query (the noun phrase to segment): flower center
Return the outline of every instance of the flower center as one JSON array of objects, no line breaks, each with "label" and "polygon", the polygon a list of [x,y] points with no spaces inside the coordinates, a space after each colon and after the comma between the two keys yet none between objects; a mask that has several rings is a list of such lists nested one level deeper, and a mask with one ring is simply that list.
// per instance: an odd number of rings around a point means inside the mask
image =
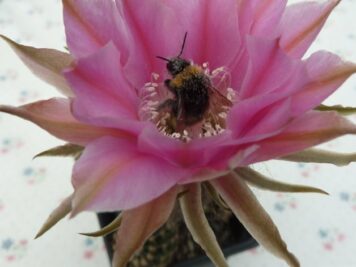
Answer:
[{"label": "flower center", "polygon": [[205,63],[201,66],[191,64],[183,70],[169,79],[163,80],[159,74],[152,73],[151,81],[145,84],[140,93],[141,101],[140,116],[142,120],[148,120],[154,123],[160,132],[168,136],[187,142],[195,138],[209,137],[220,134],[225,130],[227,114],[236,99],[236,93],[230,86],[230,73],[224,66],[211,71],[209,69],[208,63]]}]

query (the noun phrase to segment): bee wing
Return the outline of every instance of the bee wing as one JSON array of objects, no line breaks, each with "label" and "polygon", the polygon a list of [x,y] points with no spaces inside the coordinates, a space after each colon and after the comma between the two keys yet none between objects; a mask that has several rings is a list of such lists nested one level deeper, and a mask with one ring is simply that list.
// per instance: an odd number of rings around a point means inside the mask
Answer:
[{"label": "bee wing", "polygon": [[211,120],[212,120],[213,124],[220,125],[221,127],[225,127],[225,120],[227,112],[229,109],[233,104],[233,102],[231,101],[223,94],[218,90],[214,87],[213,86],[209,87],[210,96],[210,100],[209,105],[210,105],[209,112],[208,111],[204,119]]},{"label": "bee wing", "polygon": [[230,107],[233,105],[233,102],[227,98],[224,94],[219,91],[219,90],[212,86],[209,87],[211,104],[216,105],[221,107],[222,106],[229,108]]},{"label": "bee wing", "polygon": [[231,75],[229,71],[226,67],[222,67],[215,69],[209,76],[211,83],[215,90],[216,90],[222,94],[222,95],[226,95],[228,93],[227,91],[230,86],[231,82]]},{"label": "bee wing", "polygon": [[209,77],[210,79],[210,84],[209,88],[210,96],[210,101],[209,103],[210,107],[209,111],[207,115],[216,123],[224,127],[225,121],[225,117],[228,110],[233,104],[233,99],[227,97],[230,95],[233,97],[229,91],[231,82],[231,76],[229,71],[225,67],[221,67],[214,70]]}]

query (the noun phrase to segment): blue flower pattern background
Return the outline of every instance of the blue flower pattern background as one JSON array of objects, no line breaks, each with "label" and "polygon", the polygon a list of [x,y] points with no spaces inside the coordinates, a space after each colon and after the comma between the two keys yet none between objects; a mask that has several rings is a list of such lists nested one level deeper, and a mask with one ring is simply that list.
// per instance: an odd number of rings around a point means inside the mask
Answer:
[{"label": "blue flower pattern background", "polygon": [[[38,240],[32,239],[50,211],[72,192],[70,181],[71,166],[74,162],[70,159],[44,158],[32,160],[35,154],[63,143],[31,124],[4,114],[0,114],[0,249],[0,266],[22,267],[26,266],[41,267],[49,266],[56,267],[109,266],[102,240],[84,237],[76,233],[98,230],[98,224],[94,214],[84,213],[72,220],[65,219],[46,235]],[[329,192],[331,196],[311,195],[283,194],[254,190],[264,206],[274,219],[291,250],[300,258],[303,267],[347,267],[356,266],[355,248],[356,242],[356,164],[342,168],[326,165],[289,163],[276,161],[255,165],[254,168],[274,178],[289,182],[311,185],[322,188]],[[64,30],[61,15],[61,4],[59,0],[0,0],[0,32],[22,43],[39,47],[49,47],[64,50],[65,44]],[[34,77],[21,63],[4,43],[0,41],[0,103],[5,104],[18,105],[59,95],[53,88]],[[356,39],[355,20],[356,0],[344,0],[331,17],[311,51],[326,49],[339,54],[344,58],[356,62]],[[231,266],[257,267],[281,267],[286,265],[259,247],[238,255],[232,256],[229,260]],[[332,98],[327,100],[328,104],[356,105],[356,78],[352,77]],[[356,137],[348,137],[323,145],[324,148],[339,151],[356,151]],[[296,0],[289,2],[301,2]]]},{"label": "blue flower pattern background", "polygon": [[20,240],[15,240],[11,238],[5,238],[5,239],[1,241],[0,254],[5,262],[11,263],[14,262],[22,260],[26,255],[27,250],[28,246],[28,241],[24,239]]}]

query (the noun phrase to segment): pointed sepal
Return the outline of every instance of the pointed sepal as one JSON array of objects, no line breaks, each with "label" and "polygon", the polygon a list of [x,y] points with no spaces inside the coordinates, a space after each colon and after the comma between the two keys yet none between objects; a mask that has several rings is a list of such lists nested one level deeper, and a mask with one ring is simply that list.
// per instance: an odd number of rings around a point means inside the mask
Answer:
[{"label": "pointed sepal", "polygon": [[41,236],[49,230],[62,219],[68,214],[71,212],[72,208],[72,203],[73,195],[68,196],[55,210],[54,209],[39,231],[35,237],[35,239],[39,238]]},{"label": "pointed sepal", "polygon": [[282,157],[281,160],[293,161],[293,162],[316,163],[326,163],[333,164],[337,166],[344,166],[348,165],[353,162],[356,162],[356,153],[341,153],[318,149],[310,149]]},{"label": "pointed sepal", "polygon": [[125,267],[134,254],[142,247],[147,239],[167,221],[174,207],[178,192],[178,188],[173,188],[156,199],[136,208],[122,212],[122,220],[121,225],[116,235],[115,249],[113,261],[113,267]]},{"label": "pointed sepal", "polygon": [[73,59],[70,54],[59,51],[52,49],[40,48],[36,48],[19,44],[7,37],[0,34],[0,38],[1,38],[8,43],[13,50],[30,70],[37,76],[46,82],[54,86],[63,94],[67,96],[73,96],[73,93],[62,74],[63,70],[71,66]]},{"label": "pointed sepal", "polygon": [[120,227],[122,220],[122,214],[120,214],[110,223],[109,224],[98,231],[90,233],[79,233],[82,235],[92,237],[100,237],[105,236],[114,232]]},{"label": "pointed sepal", "polygon": [[34,159],[40,157],[60,157],[60,156],[64,157],[68,157],[68,156],[76,158],[77,157],[83,152],[84,148],[85,147],[73,144],[66,144],[64,145],[55,147],[42,152],[34,156]]},{"label": "pointed sepal", "polygon": [[214,233],[210,226],[208,221],[205,215],[202,202],[201,189],[201,185],[198,183],[194,183],[184,187],[189,191],[179,199],[181,208],[186,225],[190,232],[195,242],[199,244],[204,251],[214,264],[215,266],[220,267],[229,267],[226,261],[223,253],[218,243]]},{"label": "pointed sepal", "polygon": [[282,192],[305,193],[318,193],[328,195],[328,193],[321,189],[316,188],[308,186],[291,184],[285,183],[271,179],[268,177],[250,168],[245,167],[235,169],[234,174],[246,181],[248,183],[258,188],[278,192]]},{"label": "pointed sepal", "polygon": [[335,111],[340,114],[346,116],[352,115],[356,114],[356,107],[354,107],[338,105],[329,106],[325,105],[321,105],[317,107],[316,110],[321,111]]},{"label": "pointed sepal", "polygon": [[244,181],[241,178],[230,175],[210,181],[216,189],[221,195],[225,201],[232,210],[235,215],[256,240],[262,246],[276,256],[284,260],[291,267],[301,267],[297,259],[292,253],[288,251],[286,243],[283,240],[277,228],[271,218],[267,213]]}]

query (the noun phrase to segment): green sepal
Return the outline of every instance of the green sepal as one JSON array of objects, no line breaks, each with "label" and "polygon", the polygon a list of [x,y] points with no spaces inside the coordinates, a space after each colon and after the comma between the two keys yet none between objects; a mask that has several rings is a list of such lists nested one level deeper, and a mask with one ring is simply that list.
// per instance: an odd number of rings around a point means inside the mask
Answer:
[{"label": "green sepal", "polygon": [[316,108],[315,109],[315,110],[322,111],[335,111],[342,115],[347,116],[351,115],[356,114],[356,107],[345,107],[341,105],[337,105],[329,106],[325,105],[321,105]]},{"label": "green sepal", "polygon": [[80,156],[84,149],[84,147],[78,145],[72,144],[66,144],[64,145],[55,147],[48,150],[42,152],[34,156],[34,159],[40,157],[73,157],[77,159]]}]

